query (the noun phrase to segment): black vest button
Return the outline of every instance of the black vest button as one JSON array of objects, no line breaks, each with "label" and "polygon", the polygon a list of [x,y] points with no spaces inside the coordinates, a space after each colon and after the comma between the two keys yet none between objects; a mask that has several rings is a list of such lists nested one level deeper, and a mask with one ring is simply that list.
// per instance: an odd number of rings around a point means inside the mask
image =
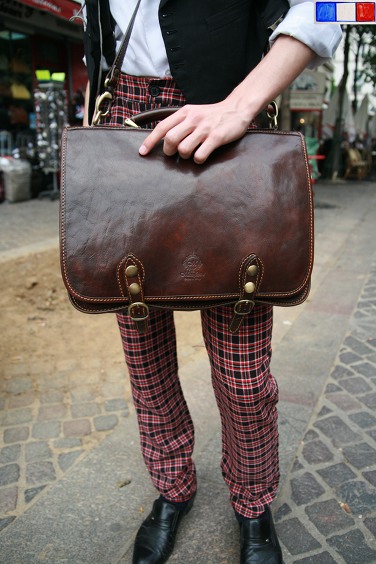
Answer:
[{"label": "black vest button", "polygon": [[152,97],[156,97],[160,95],[160,91],[161,92],[159,87],[155,85],[151,85],[149,90],[150,94]]}]

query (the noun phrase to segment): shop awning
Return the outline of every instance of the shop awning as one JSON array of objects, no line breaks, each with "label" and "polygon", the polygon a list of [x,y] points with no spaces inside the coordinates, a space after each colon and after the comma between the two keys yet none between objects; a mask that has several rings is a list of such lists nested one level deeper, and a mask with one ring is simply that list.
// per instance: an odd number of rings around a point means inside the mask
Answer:
[{"label": "shop awning", "polygon": [[74,16],[79,12],[80,8],[80,2],[76,2],[75,0],[17,0],[19,2],[40,10],[46,11],[58,17],[68,20]]}]

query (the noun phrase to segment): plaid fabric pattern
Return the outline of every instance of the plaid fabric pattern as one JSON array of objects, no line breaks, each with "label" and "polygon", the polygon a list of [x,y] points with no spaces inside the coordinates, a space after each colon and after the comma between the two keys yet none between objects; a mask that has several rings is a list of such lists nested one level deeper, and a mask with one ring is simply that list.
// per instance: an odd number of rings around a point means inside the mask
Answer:
[{"label": "plaid fabric pattern", "polygon": [[[140,77],[134,77],[121,73],[119,82],[114,95],[114,100],[109,113],[103,122],[112,125],[123,125],[126,118],[130,118],[135,114],[148,110],[169,106],[181,106],[185,104],[185,99],[181,91],[177,88],[176,84],[172,78],[160,79]],[[152,123],[145,127],[152,128],[156,125]]]},{"label": "plaid fabric pattern", "polygon": [[[270,371],[272,321],[272,306],[256,305],[252,314],[246,317],[240,332],[234,335],[228,332],[233,308],[228,306],[201,311],[203,334],[211,365],[213,386],[222,422],[222,474],[229,487],[231,504],[237,512],[246,517],[257,517],[275,497],[279,479],[277,413],[278,387]],[[178,502],[189,500],[196,490],[196,475],[192,455],[194,444],[194,430],[192,420],[179,382],[173,311],[151,310],[150,325],[148,333],[140,335],[128,315],[122,313],[117,315],[124,352],[129,371],[133,397],[138,420],[142,453],[154,485],[165,498]],[[126,76],[122,74],[116,97],[105,123],[122,126],[124,119],[142,111],[171,105],[180,106],[184,104],[184,98],[172,79],[161,80]]]},{"label": "plaid fabric pattern", "polygon": [[221,464],[222,474],[230,490],[230,500],[235,511],[246,517],[256,517],[264,511],[265,505],[270,504],[275,498],[279,480],[277,412],[278,386],[270,371],[272,324],[272,306],[256,305],[251,315],[246,316],[240,331],[234,335],[228,331],[234,309],[230,306],[205,310],[201,312],[204,339],[211,365],[213,387],[221,418],[222,428],[222,459]]}]

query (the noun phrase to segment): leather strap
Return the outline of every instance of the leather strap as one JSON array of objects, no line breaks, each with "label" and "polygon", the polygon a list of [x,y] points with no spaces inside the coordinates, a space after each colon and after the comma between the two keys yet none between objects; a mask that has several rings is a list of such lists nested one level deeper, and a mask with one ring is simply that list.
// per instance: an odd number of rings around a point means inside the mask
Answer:
[{"label": "leather strap", "polygon": [[142,263],[133,255],[128,255],[120,264],[118,268],[118,280],[122,293],[127,295],[129,300],[128,313],[134,322],[139,333],[145,333],[148,329],[149,308],[144,302],[144,292],[143,288],[144,274],[144,269]]},{"label": "leather strap", "polygon": [[242,263],[239,274],[239,299],[234,306],[234,311],[230,326],[230,332],[235,333],[239,330],[244,320],[245,315],[248,315],[252,311],[255,304],[255,296],[262,278],[262,265],[255,254],[250,254]]},{"label": "leather strap", "polygon": [[[121,69],[127,48],[128,47],[134,23],[141,1],[142,0],[138,0],[124,36],[117,54],[111,67],[108,72],[104,82],[105,90],[96,98],[95,110],[92,121],[92,125],[98,125],[102,117],[106,116],[108,113],[113,99],[113,95],[119,80]],[[103,110],[102,108],[105,103],[105,107]]]},{"label": "leather strap", "polygon": [[129,43],[135,20],[141,1],[142,0],[138,0],[133,13],[127,29],[124,35],[118,52],[105,80],[105,87],[109,86],[113,88],[117,85],[119,78],[126,51]]}]

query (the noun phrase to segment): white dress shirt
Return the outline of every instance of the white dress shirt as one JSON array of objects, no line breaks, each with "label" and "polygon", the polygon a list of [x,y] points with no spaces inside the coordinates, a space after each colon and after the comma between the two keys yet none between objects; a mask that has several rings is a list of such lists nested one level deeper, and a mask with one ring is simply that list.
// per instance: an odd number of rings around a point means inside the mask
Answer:
[{"label": "white dress shirt", "polygon": [[[122,67],[122,71],[134,76],[142,76],[163,78],[171,76],[169,65],[158,17],[159,0],[143,0],[140,5],[132,32],[125,59]],[[270,38],[271,45],[280,34],[292,36],[309,46],[317,55],[316,59],[311,63],[310,67],[316,67],[332,57],[342,37],[341,26],[334,24],[316,24],[314,15],[315,5],[314,0],[289,0],[290,8],[286,16],[273,32]],[[117,24],[115,30],[117,50],[133,13],[137,0],[110,0],[110,10]]]}]

